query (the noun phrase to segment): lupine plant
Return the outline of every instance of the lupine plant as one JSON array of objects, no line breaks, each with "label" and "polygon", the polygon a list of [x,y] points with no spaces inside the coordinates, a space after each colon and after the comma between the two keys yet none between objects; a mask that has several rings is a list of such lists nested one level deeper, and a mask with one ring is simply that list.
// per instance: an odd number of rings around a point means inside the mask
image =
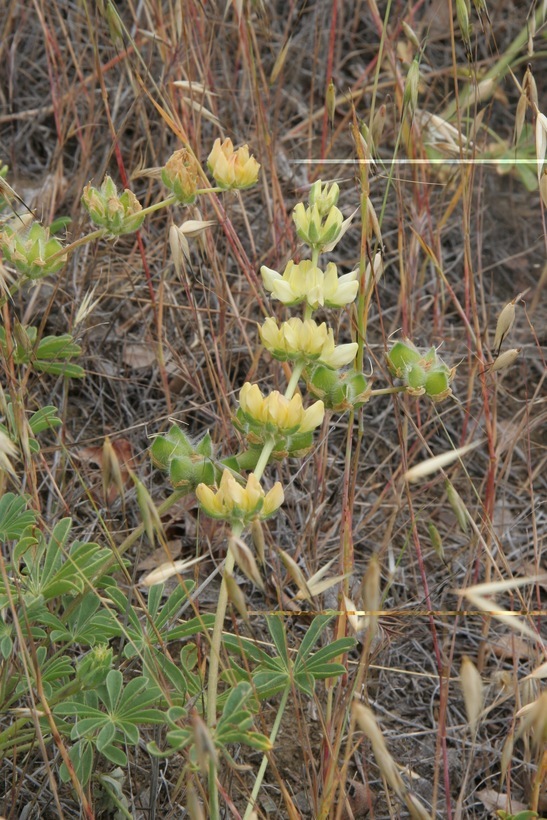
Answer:
[{"label": "lupine plant", "polygon": [[[134,477],[144,525],[118,548],[117,556],[95,544],[67,543],[72,519],[59,522],[48,540],[42,533],[28,497],[5,494],[0,507],[0,533],[4,540],[16,540],[12,563],[0,584],[0,606],[14,608],[16,624],[27,609],[21,637],[32,636],[42,671],[26,678],[4,678],[2,692],[5,705],[15,702],[25,687],[40,684],[48,699],[50,715],[40,719],[45,738],[56,726],[62,749],[61,779],[72,782],[89,817],[89,804],[83,789],[90,782],[96,753],[119,767],[127,764],[124,746],[138,743],[140,727],[159,723],[167,727],[166,748],[154,741],[147,746],[158,757],[186,750],[190,770],[204,772],[208,781],[210,818],[219,817],[219,758],[231,761],[230,744],[239,743],[266,752],[273,747],[292,686],[311,697],[317,681],[336,678],[346,670],[340,659],[356,644],[353,637],[341,637],[320,649],[315,647],[334,614],[316,616],[294,660],[290,658],[281,616],[269,615],[267,621],[277,655],[272,657],[249,642],[222,635],[229,599],[245,613],[234,578],[236,564],[259,588],[262,584],[259,563],[245,542],[246,534],[277,514],[285,501],[280,480],[267,488],[266,469],[272,462],[305,457],[314,446],[314,434],[322,426],[326,413],[354,411],[376,394],[356,363],[363,340],[337,341],[332,324],[315,316],[348,309],[381,275],[381,254],[377,252],[374,263],[340,274],[334,262],[321,263],[321,256],[333,250],[350,225],[338,207],[339,185],[317,181],[311,186],[307,202],[299,202],[293,211],[294,226],[309,258],[289,259],[283,272],[261,267],[263,289],[292,313],[281,321],[272,314],[257,327],[257,341],[272,358],[290,365],[290,377],[283,393],[248,381],[241,386],[232,421],[245,446],[237,453],[216,453],[209,433],[194,442],[175,423],[167,433],[156,435],[149,452],[154,465],[168,473],[174,491],[162,506],[163,512],[183,495],[194,492],[204,514],[227,524],[228,546],[215,616],[198,616],[177,627],[171,622],[178,607],[192,595],[193,584],[185,583],[160,610],[161,585],[150,588],[147,627],[125,595],[113,585],[111,575],[120,557],[144,530],[153,541],[162,526],[142,484]],[[187,146],[176,151],[162,169],[161,178],[171,195],[145,210],[131,190],[119,192],[112,178],[106,177],[99,187],[87,184],[81,201],[96,229],[66,246],[53,234],[62,226],[7,222],[0,233],[0,249],[18,274],[9,293],[59,271],[72,251],[91,240],[111,241],[141,228],[148,213],[177,204],[188,205],[201,195],[246,189],[257,182],[260,167],[245,145],[235,150],[231,140],[216,140],[206,164],[216,183],[212,188],[194,155]],[[85,372],[72,361],[81,350],[69,334],[39,338],[36,327],[1,328],[0,349],[14,367],[79,379]],[[453,372],[438,358],[435,347],[423,354],[408,340],[396,342],[387,356],[390,370],[403,386],[386,388],[439,400],[449,396]],[[23,422],[7,396],[1,428],[6,464],[22,450],[30,455],[40,452],[37,435],[60,424],[55,406],[44,407]],[[183,648],[178,660],[164,651],[170,643],[211,629],[207,675],[198,672],[192,642]],[[254,729],[254,714],[261,699],[282,693],[277,718],[269,738]],[[125,637],[125,658],[141,658],[141,674],[124,686],[122,673],[113,667],[112,641]],[[90,647],[77,665],[57,657],[55,647]],[[221,650],[247,658],[245,668],[234,662],[220,675]],[[8,660],[16,633],[4,627],[0,643],[2,655]],[[252,814],[267,764],[265,755],[245,816]],[[207,693],[203,715],[187,705],[204,687]],[[16,741],[13,730],[0,734],[0,746],[5,752]],[[18,739],[30,737],[24,716],[18,718]],[[121,630],[115,613],[126,613],[127,625]],[[67,754],[62,737],[74,741]],[[44,605],[58,600],[55,613]],[[339,581],[323,582],[323,590]]]}]

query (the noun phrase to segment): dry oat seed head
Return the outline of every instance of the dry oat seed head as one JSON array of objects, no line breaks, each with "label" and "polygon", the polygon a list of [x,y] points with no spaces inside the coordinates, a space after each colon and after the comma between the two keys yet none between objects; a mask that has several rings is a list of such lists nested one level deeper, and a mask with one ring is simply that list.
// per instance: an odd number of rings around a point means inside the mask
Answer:
[{"label": "dry oat seed head", "polygon": [[139,582],[141,586],[150,587],[158,584],[163,583],[173,576],[182,574],[195,564],[203,560],[202,556],[187,560],[180,560],[164,562],[145,576]]},{"label": "dry oat seed head", "polygon": [[483,707],[484,699],[484,688],[481,676],[477,669],[469,657],[463,655],[460,671],[460,684],[462,689],[467,716],[472,733],[476,733],[479,717]]},{"label": "dry oat seed head", "polygon": [[500,352],[499,351],[504,340],[512,328],[515,320],[516,312],[515,302],[513,301],[505,305],[499,315],[497,322],[493,347],[494,351]]},{"label": "dry oat seed head", "polygon": [[434,456],[407,470],[403,477],[405,480],[411,483],[442,469],[460,459],[464,455],[480,446],[483,442],[477,441],[436,456]]},{"label": "dry oat seed head", "polygon": [[513,365],[520,355],[521,352],[521,348],[516,348],[514,349],[510,349],[499,355],[492,365],[490,369],[492,373],[501,371]]},{"label": "dry oat seed head", "polygon": [[239,537],[232,535],[228,542],[228,548],[232,553],[238,566],[249,580],[262,590],[264,590],[264,584],[257,564],[252,552],[245,542]]},{"label": "dry oat seed head", "polygon": [[544,168],[539,184],[539,188],[542,201],[545,208],[547,209],[547,168]]},{"label": "dry oat seed head", "polygon": [[384,738],[376,722],[373,712],[367,707],[354,700],[352,707],[353,714],[358,726],[368,738],[372,745],[374,755],[382,774],[392,789],[400,798],[404,799],[405,789],[401,776],[395,763],[387,748]]}]

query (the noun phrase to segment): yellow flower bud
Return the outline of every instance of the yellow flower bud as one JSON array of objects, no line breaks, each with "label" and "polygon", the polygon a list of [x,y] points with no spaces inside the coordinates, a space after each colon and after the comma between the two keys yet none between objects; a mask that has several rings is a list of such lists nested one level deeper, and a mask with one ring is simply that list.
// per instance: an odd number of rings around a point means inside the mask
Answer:
[{"label": "yellow flower bud", "polygon": [[257,182],[260,165],[250,153],[247,144],[235,150],[232,142],[229,138],[222,142],[217,137],[207,161],[210,171],[218,185],[224,189],[244,189],[252,186]]},{"label": "yellow flower bud", "polygon": [[321,217],[326,216],[330,211],[332,207],[337,205],[339,194],[339,187],[337,183],[329,185],[328,183],[322,184],[321,180],[317,180],[310,188],[309,197],[309,202],[310,208],[317,204]]},{"label": "yellow flower bud", "polygon": [[142,207],[134,194],[128,188],[119,196],[116,186],[111,177],[106,176],[99,190],[88,184],[84,188],[81,200],[94,223],[105,228],[112,235],[122,235],[137,231],[143,223],[145,217],[141,215]]}]

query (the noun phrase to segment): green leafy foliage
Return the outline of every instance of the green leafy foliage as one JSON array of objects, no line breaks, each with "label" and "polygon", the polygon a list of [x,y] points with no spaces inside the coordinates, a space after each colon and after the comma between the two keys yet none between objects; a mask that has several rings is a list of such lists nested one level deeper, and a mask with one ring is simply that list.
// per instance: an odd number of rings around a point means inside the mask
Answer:
[{"label": "green leafy foliage", "polygon": [[81,378],[86,374],[81,366],[73,364],[69,360],[81,354],[81,347],[73,342],[73,337],[68,333],[57,336],[47,336],[38,341],[38,328],[31,326],[23,328],[21,325],[16,339],[11,340],[8,346],[5,328],[0,327],[0,347],[4,356],[11,354],[16,365],[23,365],[32,366],[35,371],[74,378]]},{"label": "green leafy foliage", "polygon": [[[266,751],[272,748],[267,737],[252,730],[254,720],[253,711],[254,700],[251,684],[241,681],[229,692],[216,727],[210,730],[210,751],[214,748],[215,753],[221,754],[234,764],[228,746],[236,744],[246,745],[261,751]],[[195,768],[199,768],[198,749],[203,746],[203,742],[196,742],[196,733],[207,731],[200,721],[189,719],[188,711],[182,707],[171,707],[167,713],[167,722],[170,728],[165,737],[169,748],[163,752],[154,741],[149,743],[147,748],[152,755],[159,757],[165,757],[185,749],[189,750],[191,763]]]},{"label": "green leafy foliage", "polygon": [[57,705],[54,709],[54,713],[62,717],[72,716],[76,719],[70,735],[73,740],[81,741],[86,738],[103,755],[115,765],[127,766],[127,756],[122,747],[126,743],[133,746],[137,745],[140,737],[139,726],[144,725],[160,724],[164,722],[164,712],[156,707],[161,701],[161,691],[158,687],[151,685],[149,679],[143,676],[132,679],[125,686],[122,671],[112,668],[108,673],[104,682],[93,692],[87,692],[86,697],[76,698]]},{"label": "green leafy foliage", "polygon": [[[259,698],[269,698],[294,684],[302,693],[309,696],[313,695],[316,681],[336,677],[347,671],[342,664],[334,662],[335,658],[353,649],[356,643],[354,637],[341,638],[313,652],[314,648],[334,614],[323,614],[315,617],[304,637],[294,659],[289,654],[282,616],[270,615],[265,618],[277,652],[276,656],[272,657],[252,642],[229,634],[224,636],[224,645],[245,656],[249,662],[254,662],[256,666],[252,673],[252,679],[254,690]],[[248,672],[232,663],[232,670],[239,679],[248,679]]]},{"label": "green leafy foliage", "polygon": [[170,691],[173,702],[179,702],[186,697],[189,682],[194,695],[200,691],[203,684],[202,680],[193,681],[184,663],[179,664],[174,661],[169,652],[168,645],[188,638],[211,627],[214,621],[214,615],[206,615],[192,618],[187,621],[177,622],[177,613],[195,586],[192,582],[187,582],[185,587],[179,586],[166,597],[163,584],[151,586],[149,593],[146,612],[140,611],[130,603],[126,595],[116,587],[109,588],[108,594],[117,609],[123,614],[127,622],[123,632],[126,642],[123,652],[124,656],[129,659],[139,657],[142,662],[143,674],[153,681],[162,680],[170,683]]},{"label": "green leafy foliage", "polygon": [[[63,425],[62,422],[57,416],[58,409],[53,406],[46,406],[31,415],[28,419],[28,426],[32,435],[35,436],[46,430],[51,430]],[[12,402],[8,402],[7,405],[5,423],[0,423],[0,431],[10,438],[15,444],[19,444],[19,436],[17,430],[17,425],[15,421]],[[28,446],[31,453],[35,453],[39,452],[40,446],[37,440],[32,437],[28,437]]]},{"label": "green leafy foliage", "polygon": [[4,542],[21,538],[24,532],[35,523],[37,514],[33,509],[26,509],[29,497],[25,495],[19,495],[9,492],[3,495],[0,499],[0,541]]}]

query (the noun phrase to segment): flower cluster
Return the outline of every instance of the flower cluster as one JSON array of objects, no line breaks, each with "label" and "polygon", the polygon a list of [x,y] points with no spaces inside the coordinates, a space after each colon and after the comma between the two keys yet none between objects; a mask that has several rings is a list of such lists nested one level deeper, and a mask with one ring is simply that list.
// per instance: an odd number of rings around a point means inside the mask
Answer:
[{"label": "flower cluster", "polygon": [[174,193],[178,201],[184,204],[190,204],[195,201],[199,185],[199,181],[201,170],[198,162],[193,154],[185,147],[174,152],[162,170],[162,180],[166,187]]},{"label": "flower cluster", "polygon": [[133,192],[127,189],[120,195],[114,182],[110,176],[106,176],[99,190],[88,183],[84,188],[81,201],[95,224],[106,229],[107,233],[114,236],[135,232],[142,226],[145,216],[141,213],[142,207]]},{"label": "flower cluster", "polygon": [[325,322],[318,324],[312,319],[301,320],[295,316],[279,325],[273,318],[267,318],[259,331],[263,345],[274,357],[282,361],[288,360],[308,364],[315,362],[319,362],[334,370],[349,364],[354,360],[358,347],[356,342],[339,345],[335,345],[333,332],[332,328],[328,328]]},{"label": "flower cluster", "polygon": [[251,447],[263,447],[269,440],[274,442],[272,454],[274,458],[282,458],[288,455],[301,457],[311,449],[313,441],[313,431],[322,423],[324,415],[324,401],[317,401],[308,408],[304,409],[301,396],[296,393],[290,400],[275,390],[265,397],[257,384],[245,383],[240,392],[238,409],[234,418],[234,425],[245,435]]},{"label": "flower cluster", "polygon": [[236,189],[245,189],[251,187],[257,182],[260,165],[250,153],[247,144],[235,150],[231,140],[227,139],[222,142],[217,137],[207,161],[208,167],[218,186],[225,190]]},{"label": "flower cluster", "polygon": [[250,473],[245,486],[242,486],[229,470],[224,469],[219,487],[216,491],[202,482],[196,489],[196,495],[203,509],[210,517],[228,521],[233,524],[240,523],[247,524],[256,519],[263,520],[273,515],[284,501],[284,493],[280,482],[276,482],[266,494],[254,473]]},{"label": "flower cluster", "polygon": [[29,278],[35,280],[56,272],[65,264],[67,257],[62,251],[62,246],[58,239],[51,237],[49,229],[36,222],[30,228],[14,229],[7,224],[0,234],[0,248],[8,260],[23,274]]},{"label": "flower cluster", "polygon": [[354,301],[357,295],[359,285],[358,280],[358,269],[338,277],[336,264],[329,262],[324,272],[310,260],[304,260],[297,264],[290,259],[282,275],[266,266],[262,266],[261,271],[264,286],[276,298],[289,307],[305,302],[313,309],[321,307],[340,308]]},{"label": "flower cluster", "polygon": [[454,378],[455,368],[450,369],[438,355],[435,347],[431,347],[427,352],[421,353],[418,349],[409,339],[403,341],[396,342],[389,352],[387,358],[387,363],[392,374],[403,381],[409,394],[416,396],[426,395],[435,401],[440,401],[451,395],[450,384]]}]

